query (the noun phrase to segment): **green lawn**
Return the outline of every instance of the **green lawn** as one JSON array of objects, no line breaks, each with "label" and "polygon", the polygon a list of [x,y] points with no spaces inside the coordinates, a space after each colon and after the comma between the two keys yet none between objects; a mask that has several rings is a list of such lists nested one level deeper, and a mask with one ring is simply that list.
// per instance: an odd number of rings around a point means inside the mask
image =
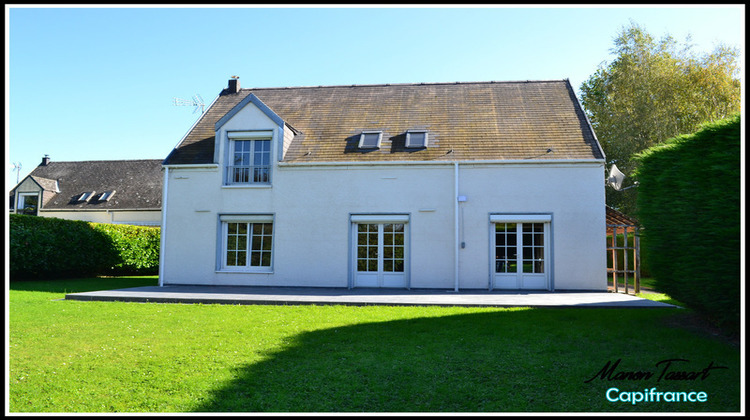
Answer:
[{"label": "green lawn", "polygon": [[[12,283],[9,298],[9,412],[565,412],[740,411],[740,356],[737,344],[690,326],[693,313],[684,309],[573,309],[308,306],[247,306],[64,301],[64,293],[156,284],[155,277]],[[670,370],[700,371],[712,364],[728,368],[712,370],[706,380],[587,380],[595,376],[607,362],[622,359],[617,370],[661,372],[658,361],[680,358],[689,362],[674,362]],[[657,402],[636,404],[608,401],[604,393],[613,386],[624,392],[656,387],[658,391],[704,391],[708,397],[707,402]]]}]

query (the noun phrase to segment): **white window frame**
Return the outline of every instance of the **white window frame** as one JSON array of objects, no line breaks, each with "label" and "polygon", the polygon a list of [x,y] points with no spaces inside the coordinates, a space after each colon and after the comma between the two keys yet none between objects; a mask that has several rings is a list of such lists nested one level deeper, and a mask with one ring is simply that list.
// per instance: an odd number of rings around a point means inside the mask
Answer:
[{"label": "white window frame", "polygon": [[[254,186],[252,185],[266,186],[271,185],[272,181],[273,153],[273,130],[259,130],[257,131],[233,131],[227,132],[228,146],[227,158],[225,168],[225,185],[240,186]],[[234,167],[235,148],[238,141],[250,141],[250,148],[249,152],[251,164],[247,165],[248,175],[248,181],[234,181]],[[259,166],[262,170],[264,167],[267,171],[268,181],[254,181],[254,172],[257,167],[254,162],[258,141],[268,141],[268,164]]]},{"label": "white window frame", "polygon": [[[261,273],[272,273],[274,265],[275,245],[275,227],[273,215],[247,215],[220,215],[219,219],[220,223],[220,239],[219,237],[220,248],[218,255],[219,260],[217,266],[219,271],[226,272]],[[229,223],[234,223],[247,224],[247,229],[245,249],[245,265],[228,265],[227,261],[229,249]],[[253,246],[253,224],[270,224],[272,228],[271,235],[262,235],[261,241],[265,241],[265,236],[270,236],[271,244],[270,251],[266,251],[261,248],[260,252],[270,252],[270,262],[268,266],[263,265],[251,266],[252,260]]]},{"label": "white window frame", "polygon": [[[363,131],[360,135],[360,137],[358,145],[359,149],[370,150],[379,149],[381,145],[382,139],[382,131]],[[365,143],[365,137],[368,135],[372,135],[377,133],[378,137],[377,142],[375,146],[367,146]]]},{"label": "white window frame", "polygon": [[[427,130],[410,130],[406,134],[405,148],[423,148],[427,147],[429,140],[429,136]],[[414,142],[411,136],[413,134],[424,134],[423,142]]]},{"label": "white window frame", "polygon": [[[553,242],[552,218],[552,214],[490,214],[490,279],[489,286],[490,290],[502,289],[496,285],[496,274],[504,274],[503,272],[498,273],[496,269],[496,223],[512,223],[518,225],[539,223],[544,225],[543,232],[544,237],[543,252],[543,260],[544,267],[542,273],[527,273],[523,272],[523,234],[521,226],[517,226],[517,239],[516,246],[518,256],[516,260],[521,264],[518,268],[518,272],[507,274],[516,274],[519,282],[523,275],[544,275],[545,279],[545,286],[541,289],[532,287],[532,289],[554,291],[554,250],[552,246]],[[521,287],[522,290],[527,287]]]},{"label": "white window frame", "polygon": [[27,207],[24,206],[25,201],[24,198],[27,197],[35,197],[36,201],[36,215],[38,215],[40,206],[39,199],[40,194],[37,192],[30,193],[18,192],[16,202],[16,208],[15,210],[17,214],[25,214],[23,210]]},{"label": "white window frame", "polygon": [[[350,219],[350,259],[348,287],[353,288],[359,287],[410,288],[411,257],[410,224],[410,214],[351,214]],[[378,271],[358,271],[359,224],[373,224],[378,225]],[[384,228],[385,224],[400,224],[404,226],[403,237],[403,252],[403,271],[388,271],[384,269],[386,259],[391,260],[395,262],[396,258],[386,258],[384,248],[385,244],[384,238],[385,232]]]}]

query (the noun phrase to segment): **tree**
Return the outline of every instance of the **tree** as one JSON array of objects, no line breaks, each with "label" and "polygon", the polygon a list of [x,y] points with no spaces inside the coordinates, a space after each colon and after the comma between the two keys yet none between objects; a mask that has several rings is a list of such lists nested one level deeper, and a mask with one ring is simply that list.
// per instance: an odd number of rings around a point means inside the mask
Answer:
[{"label": "tree", "polygon": [[[581,101],[607,157],[608,163],[616,163],[619,169],[628,175],[635,172],[638,162],[632,158],[635,154],[675,136],[694,132],[703,123],[725,118],[740,111],[741,90],[739,76],[738,49],[719,44],[711,53],[697,55],[693,52],[689,37],[681,46],[669,34],[657,41],[642,27],[631,21],[630,26],[624,27],[615,39],[612,53],[617,57],[609,64],[603,63],[581,87]],[[607,205],[634,216],[637,187],[619,192],[607,187]]]}]

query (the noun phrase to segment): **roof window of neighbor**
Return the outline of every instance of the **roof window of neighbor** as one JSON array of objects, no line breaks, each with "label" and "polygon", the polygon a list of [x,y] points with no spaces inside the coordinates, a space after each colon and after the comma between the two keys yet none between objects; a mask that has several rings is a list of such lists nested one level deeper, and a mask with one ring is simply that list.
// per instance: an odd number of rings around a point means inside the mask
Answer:
[{"label": "roof window of neighbor", "polygon": [[380,147],[382,136],[382,131],[369,131],[367,132],[362,132],[360,136],[359,145],[359,149],[376,149]]},{"label": "roof window of neighbor", "polygon": [[406,139],[405,146],[408,148],[422,148],[427,147],[428,139],[428,135],[427,131],[415,130],[411,130],[406,132]]},{"label": "roof window of neighbor", "polygon": [[77,200],[79,202],[86,202],[90,200],[93,195],[94,195],[95,191],[88,191],[90,192],[85,192],[80,195]]},{"label": "roof window of neighbor", "polygon": [[109,201],[116,191],[114,190],[110,191],[106,191],[101,194],[98,198],[98,201]]}]

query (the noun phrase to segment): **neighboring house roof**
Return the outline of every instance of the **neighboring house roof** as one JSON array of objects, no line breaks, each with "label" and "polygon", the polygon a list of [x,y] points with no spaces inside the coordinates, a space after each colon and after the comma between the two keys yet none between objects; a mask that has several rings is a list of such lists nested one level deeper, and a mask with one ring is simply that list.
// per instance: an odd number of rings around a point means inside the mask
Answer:
[{"label": "neighboring house roof", "polygon": [[[236,92],[225,89],[167,158],[164,164],[196,164],[213,163],[215,124],[252,93],[286,123],[295,129],[296,134],[284,158],[288,162],[475,160],[574,159],[604,159],[602,151],[568,80],[546,81],[439,83],[267,88],[240,89]],[[405,147],[405,132],[416,129],[427,129],[430,145],[423,149],[410,150]],[[359,134],[368,130],[383,131],[381,147],[374,151],[364,152],[358,148]]]},{"label": "neighboring house roof", "polygon": [[[163,180],[161,160],[130,160],[51,162],[37,166],[28,177],[34,180],[45,191],[45,196],[51,193],[51,197],[44,202],[42,210],[56,209],[77,210],[111,209],[160,209],[162,204],[162,188]],[[95,192],[88,201],[80,202],[76,199],[86,192]],[[109,200],[102,200],[101,193],[115,191]]]},{"label": "neighboring house roof", "polygon": [[49,179],[36,176],[30,176],[30,178],[38,184],[42,190],[46,191],[55,192],[55,193],[59,192],[58,188],[57,181],[53,179]]},{"label": "neighboring house roof", "polygon": [[637,220],[626,215],[606,205],[606,225],[619,225],[638,226],[639,224]]}]

